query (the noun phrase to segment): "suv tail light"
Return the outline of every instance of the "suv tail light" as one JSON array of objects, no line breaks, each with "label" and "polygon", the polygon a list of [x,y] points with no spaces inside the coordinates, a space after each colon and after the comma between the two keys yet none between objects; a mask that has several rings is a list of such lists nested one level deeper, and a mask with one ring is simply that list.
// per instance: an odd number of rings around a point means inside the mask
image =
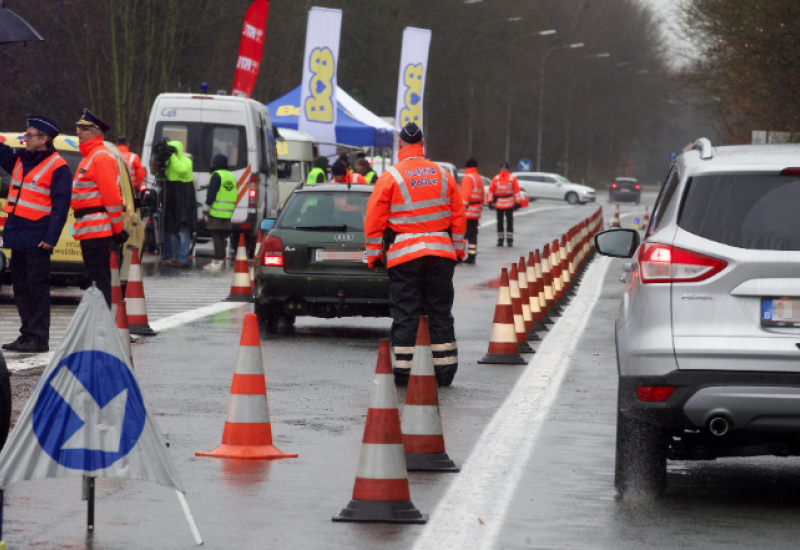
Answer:
[{"label": "suv tail light", "polygon": [[259,181],[259,177],[256,173],[250,176],[248,195],[248,208],[257,208],[257,193]]},{"label": "suv tail light", "polygon": [[283,246],[280,238],[267,236],[264,240],[262,246],[261,266],[279,267],[283,267]]},{"label": "suv tail light", "polygon": [[636,389],[638,399],[643,402],[663,402],[667,400],[676,388],[673,386],[637,386]]},{"label": "suv tail light", "polygon": [[639,255],[640,273],[642,283],[697,282],[705,280],[720,272],[727,266],[727,262],[691,251],[665,244],[655,243],[646,243],[641,248]]}]

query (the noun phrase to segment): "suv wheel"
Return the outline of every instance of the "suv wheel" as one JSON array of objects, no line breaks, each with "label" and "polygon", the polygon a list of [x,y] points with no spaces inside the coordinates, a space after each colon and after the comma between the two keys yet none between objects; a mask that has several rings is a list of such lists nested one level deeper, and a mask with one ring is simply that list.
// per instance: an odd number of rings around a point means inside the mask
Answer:
[{"label": "suv wheel", "polygon": [[578,204],[579,200],[577,193],[573,192],[571,192],[567,194],[566,199],[567,202],[572,205]]},{"label": "suv wheel", "polygon": [[266,334],[273,334],[277,332],[278,326],[279,314],[274,309],[256,300],[254,308],[260,328],[263,329]]},{"label": "suv wheel", "polygon": [[667,439],[661,430],[652,425],[628,418],[618,411],[617,424],[615,479],[615,486],[621,494],[632,493],[650,497],[660,496],[666,488],[666,471]]}]

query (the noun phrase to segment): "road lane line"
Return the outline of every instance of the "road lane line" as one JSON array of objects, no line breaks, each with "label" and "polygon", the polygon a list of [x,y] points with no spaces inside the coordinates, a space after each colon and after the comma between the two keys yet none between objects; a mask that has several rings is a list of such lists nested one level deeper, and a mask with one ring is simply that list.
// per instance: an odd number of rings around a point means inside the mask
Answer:
[{"label": "road lane line", "polygon": [[578,292],[560,319],[546,337],[505,401],[484,430],[463,467],[432,514],[431,519],[414,546],[414,550],[436,550],[489,549],[494,547],[510,503],[525,469],[542,426],[547,418],[575,350],[575,345],[586,327],[591,309],[599,299],[610,260],[600,256],[588,269]]},{"label": "road lane line", "polygon": [[[157,320],[150,323],[151,328],[157,332],[174,328],[200,319],[209,316],[243,306],[245,303],[237,302],[221,302],[183,312]],[[15,359],[7,360],[7,366],[9,371],[21,370],[33,368],[41,366],[47,366],[55,353],[55,349],[47,353],[30,355],[25,355]]]},{"label": "road lane line", "polygon": [[[545,207],[531,210],[527,210],[523,212],[515,212],[514,216],[516,217],[528,215],[535,213],[553,210],[558,210],[570,208],[575,207],[572,205],[568,206],[561,206]],[[479,225],[480,229],[481,228],[497,224],[496,218],[495,220],[485,222]]]}]

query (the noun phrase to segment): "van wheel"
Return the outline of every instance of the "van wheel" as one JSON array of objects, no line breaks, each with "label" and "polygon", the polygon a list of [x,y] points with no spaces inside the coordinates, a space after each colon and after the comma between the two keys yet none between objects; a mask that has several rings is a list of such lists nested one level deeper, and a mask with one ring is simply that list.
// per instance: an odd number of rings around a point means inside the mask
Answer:
[{"label": "van wheel", "polygon": [[571,205],[573,205],[578,204],[579,200],[577,193],[573,192],[569,192],[566,197],[566,201]]},{"label": "van wheel", "polygon": [[618,411],[617,427],[615,476],[615,486],[622,495],[629,494],[651,497],[659,497],[664,491],[667,483],[666,474],[667,436],[656,426],[628,418]]}]

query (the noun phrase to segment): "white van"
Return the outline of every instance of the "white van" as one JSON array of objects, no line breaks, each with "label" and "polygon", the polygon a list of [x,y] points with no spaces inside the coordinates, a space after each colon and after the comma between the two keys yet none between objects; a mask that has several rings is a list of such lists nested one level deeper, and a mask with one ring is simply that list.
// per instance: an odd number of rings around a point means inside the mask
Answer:
[{"label": "white van", "polygon": [[147,170],[147,184],[154,185],[154,178],[150,170],[151,151],[154,144],[166,138],[183,142],[186,152],[192,155],[197,191],[198,235],[206,236],[202,218],[206,192],[210,178],[209,170],[213,157],[220,153],[229,158],[229,169],[237,179],[239,194],[233,217],[233,243],[238,242],[238,233],[245,233],[249,250],[253,250],[262,219],[275,217],[277,212],[277,155],[271,119],[266,106],[252,99],[240,97],[168,93],[159,95],[153,105],[145,137],[142,158],[143,164]]},{"label": "white van", "polygon": [[279,207],[283,205],[298,185],[307,179],[309,173],[312,169],[317,150],[314,137],[307,133],[285,128],[276,128],[276,146],[278,162],[278,196],[277,200]]}]

